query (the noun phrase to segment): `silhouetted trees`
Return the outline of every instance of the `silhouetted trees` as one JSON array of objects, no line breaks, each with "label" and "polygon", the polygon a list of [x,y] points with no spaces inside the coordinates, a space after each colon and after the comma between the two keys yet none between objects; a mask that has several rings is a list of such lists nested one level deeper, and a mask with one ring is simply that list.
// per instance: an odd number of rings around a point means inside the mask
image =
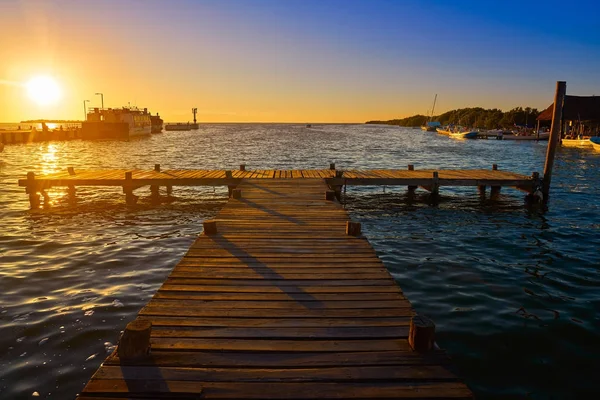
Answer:
[{"label": "silhouetted trees", "polygon": [[[451,123],[476,128],[488,129],[507,128],[527,125],[531,127],[535,126],[537,117],[540,113],[537,109],[528,107],[516,107],[509,111],[505,112],[499,109],[484,109],[480,107],[475,107],[471,108],[467,108],[452,110],[432,118],[432,121],[439,121],[443,126]],[[429,119],[423,115],[415,115],[401,119],[396,119],[385,121],[368,121],[367,124],[385,124],[405,126],[419,126],[424,124]]]}]

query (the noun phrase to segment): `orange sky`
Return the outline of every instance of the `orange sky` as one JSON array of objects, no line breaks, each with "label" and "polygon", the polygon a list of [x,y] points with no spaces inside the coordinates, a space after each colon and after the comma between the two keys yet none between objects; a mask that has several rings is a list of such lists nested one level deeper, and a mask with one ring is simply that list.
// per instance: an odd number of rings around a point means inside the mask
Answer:
[{"label": "orange sky", "polygon": [[[378,20],[364,18],[364,9],[337,18],[338,8],[318,10],[322,3],[313,3],[314,10],[303,6],[303,2],[256,2],[244,9],[247,2],[105,0],[97,2],[58,0],[2,0],[0,4],[0,121],[12,122],[28,119],[82,119],[84,100],[91,100],[89,106],[99,106],[101,98],[93,93],[103,92],[106,107],[133,105],[159,113],[167,121],[186,121],[191,119],[191,107],[198,107],[200,122],[362,122],[373,119],[388,119],[428,112],[434,95],[438,93],[437,113],[460,107],[475,106],[509,108],[520,106],[545,107],[551,102],[556,79],[568,80],[570,90],[583,88],[582,95],[589,94],[581,70],[566,70],[565,66],[538,60],[544,75],[525,63],[498,63],[485,53],[470,55],[478,44],[472,41],[455,60],[433,56],[433,46],[458,47],[468,36],[453,39],[441,36],[427,37],[429,30],[419,31],[419,24],[391,23],[397,18],[382,9]],[[51,76],[59,83],[63,94],[55,105],[39,106],[29,99],[23,84],[38,75]],[[510,38],[501,56],[510,56],[515,38]],[[533,47],[543,38],[529,37],[522,40]],[[555,53],[541,50],[540,56],[556,57]],[[591,68],[596,64],[587,62],[577,68]],[[412,21],[404,10],[401,21]],[[501,24],[486,34],[496,35]]]}]

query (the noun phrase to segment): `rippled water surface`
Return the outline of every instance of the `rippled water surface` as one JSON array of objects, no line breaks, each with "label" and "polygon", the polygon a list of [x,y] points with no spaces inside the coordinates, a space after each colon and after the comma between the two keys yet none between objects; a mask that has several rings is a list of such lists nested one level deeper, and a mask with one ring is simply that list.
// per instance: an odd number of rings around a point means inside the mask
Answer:
[{"label": "rippled water surface", "polygon": [[[91,142],[77,141],[7,146],[0,156],[0,399],[30,398],[36,391],[40,398],[73,399],[114,345],[120,332],[146,303],[201,230],[201,221],[215,215],[227,199],[224,188],[174,188],[175,201],[151,206],[147,188],[137,190],[143,196],[134,208],[125,207],[124,196],[118,188],[78,188],[78,205],[69,205],[64,189],[51,190],[52,209],[30,212],[24,190],[15,183],[29,171],[48,173],[68,168],[151,168],[158,162],[165,168],[235,168],[244,161],[251,168],[326,168],[331,160],[340,168],[403,168],[412,163],[417,168],[490,168],[492,164],[528,175],[542,169],[547,144],[493,141],[456,141],[430,133],[396,127],[357,125],[263,125],[220,124],[203,126],[199,131],[167,133],[129,142]],[[431,206],[425,193],[408,200],[404,187],[348,188],[344,201],[353,218],[363,223],[363,230],[417,310],[432,317],[437,325],[439,346],[447,349],[467,382],[479,397],[568,398],[599,395],[600,347],[599,234],[600,154],[590,149],[559,149],[548,212],[524,207],[522,193],[505,188],[497,201],[482,199],[473,188],[443,189],[441,203]]]}]

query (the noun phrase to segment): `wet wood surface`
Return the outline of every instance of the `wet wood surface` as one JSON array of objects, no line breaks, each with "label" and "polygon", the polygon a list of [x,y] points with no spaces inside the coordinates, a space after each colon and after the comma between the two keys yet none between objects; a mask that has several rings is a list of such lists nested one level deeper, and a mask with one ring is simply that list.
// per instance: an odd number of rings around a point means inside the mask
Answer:
[{"label": "wet wood surface", "polygon": [[108,357],[80,394],[80,399],[121,398],[164,399],[311,399],[472,398],[471,392],[452,370],[445,352],[435,349],[423,354],[413,351],[408,343],[409,326],[414,310],[364,236],[346,236],[345,228],[348,215],[338,202],[325,200],[327,185],[324,179],[295,179],[293,172],[287,179],[244,180],[239,185],[241,199],[230,199],[215,219],[217,234],[201,234],[151,300],[139,313],[137,319],[152,322],[150,355],[122,360],[117,351]]}]

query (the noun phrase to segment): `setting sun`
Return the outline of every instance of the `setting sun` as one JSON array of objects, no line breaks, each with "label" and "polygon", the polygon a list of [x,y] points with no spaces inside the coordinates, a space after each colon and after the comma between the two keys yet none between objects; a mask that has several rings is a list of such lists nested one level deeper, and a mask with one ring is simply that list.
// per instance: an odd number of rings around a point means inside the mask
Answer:
[{"label": "setting sun", "polygon": [[26,85],[28,94],[31,100],[40,105],[50,105],[55,103],[60,98],[61,92],[59,86],[56,81],[52,78],[44,76],[40,76],[31,79]]}]

